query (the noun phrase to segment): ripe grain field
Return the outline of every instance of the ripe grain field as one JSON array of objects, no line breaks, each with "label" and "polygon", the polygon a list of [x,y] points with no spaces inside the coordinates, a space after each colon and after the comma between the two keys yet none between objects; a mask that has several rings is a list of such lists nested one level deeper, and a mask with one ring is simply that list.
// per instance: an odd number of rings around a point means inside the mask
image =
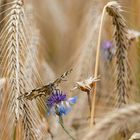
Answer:
[{"label": "ripe grain field", "polygon": [[140,0],[73,0],[0,0],[0,140],[92,140],[140,140],[140,7]]}]

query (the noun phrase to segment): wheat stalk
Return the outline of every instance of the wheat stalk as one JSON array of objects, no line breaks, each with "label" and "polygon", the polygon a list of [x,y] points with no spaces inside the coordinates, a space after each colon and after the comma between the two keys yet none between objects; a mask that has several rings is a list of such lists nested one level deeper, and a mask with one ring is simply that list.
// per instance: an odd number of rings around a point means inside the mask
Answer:
[{"label": "wheat stalk", "polygon": [[[19,44],[18,39],[19,41],[18,31],[19,31],[17,18],[18,18],[16,11],[17,12],[16,6],[19,4],[14,3],[9,7],[6,9],[10,9],[7,16],[7,13],[5,13],[4,20],[2,20],[4,25],[3,30],[1,30],[1,37],[0,35],[1,43],[1,53],[3,69],[1,74],[2,76],[7,78],[7,87],[3,89],[3,98],[0,115],[1,117],[1,122],[5,122],[6,126],[3,123],[2,127],[6,127],[1,131],[1,138],[5,137],[4,136],[4,130],[8,129],[9,119],[11,119],[11,123],[10,124],[12,128],[14,124],[14,122],[18,120],[20,115],[19,102],[16,98],[18,97],[20,93],[19,84]],[[7,120],[5,119],[3,113],[7,116]],[[15,9],[15,14],[14,12]]]},{"label": "wheat stalk", "polygon": [[[9,106],[10,108],[11,114],[15,113],[15,120],[19,119],[20,112],[19,109],[19,102],[17,99],[17,98],[20,94],[20,85],[19,80],[20,74],[19,76],[20,71],[20,67],[21,63],[19,59],[19,53],[20,49],[19,40],[19,13],[21,9],[22,2],[14,2],[6,9],[8,9],[8,13],[4,13],[5,15],[5,16],[1,21],[4,25],[0,35],[1,43],[1,49],[2,65],[4,69],[2,70],[1,75],[2,77],[6,77],[8,81],[7,83],[8,85],[6,89],[4,89],[6,93],[8,98],[5,98],[6,102],[10,104]],[[6,103],[4,102],[3,102],[2,107],[3,109],[3,106],[8,106],[4,104]],[[1,113],[2,115],[2,111],[1,109]]]},{"label": "wheat stalk", "polygon": [[[24,5],[23,1],[19,0],[17,0],[5,5],[7,9],[8,10],[4,11],[4,17],[0,22],[3,22],[3,28],[0,33],[1,47],[1,53],[3,70],[2,71],[1,76],[7,78],[7,83],[6,81],[7,86],[3,88],[3,93],[2,97],[3,99],[1,108],[0,113],[0,121],[2,125],[3,130],[0,131],[1,136],[0,136],[2,140],[5,135],[6,130],[9,130],[10,136],[9,135],[10,139],[12,137],[14,132],[11,130],[15,129],[15,133],[18,139],[24,139],[28,140],[29,139],[33,140],[40,139],[43,135],[40,136],[41,133],[37,133],[38,129],[38,125],[42,123],[37,107],[35,102],[29,103],[24,100],[19,100],[17,99],[20,95],[25,93],[29,87],[31,88],[34,84],[34,83],[30,81],[29,77],[26,75],[27,70],[25,66],[26,59],[27,53],[29,50],[28,45],[31,45],[30,39],[31,35],[31,30],[28,25],[28,20],[24,10]],[[34,108],[31,107],[34,106]]]},{"label": "wheat stalk", "polygon": [[126,107],[122,109],[116,110],[109,115],[108,115],[102,120],[94,127],[94,130],[92,130],[82,139],[85,140],[103,140],[101,139],[107,140],[112,136],[118,132],[121,128],[124,128],[125,130],[124,124],[125,126],[126,120],[129,125],[136,125],[140,120],[140,106],[138,103],[137,105],[133,105]]},{"label": "wheat stalk", "polygon": [[116,2],[109,2],[106,9],[108,13],[112,18],[114,27],[115,27],[114,36],[114,40],[116,48],[116,56],[115,54],[116,62],[116,69],[115,73],[116,77],[116,91],[117,99],[116,103],[118,108],[122,107],[122,106],[128,102],[128,96],[129,84],[128,86],[129,77],[128,73],[129,68],[127,54],[127,49],[129,45],[129,42],[127,34],[127,29],[125,21],[121,13],[122,10],[121,9],[120,5]]},{"label": "wheat stalk", "polygon": [[[103,9],[102,16],[101,17],[101,21],[99,30],[98,39],[97,45],[96,56],[95,66],[94,77],[96,78],[98,76],[99,62],[100,50],[101,36],[103,23],[104,13],[105,15],[105,11],[106,5]],[[92,125],[95,124],[95,109],[96,95],[96,84],[95,82],[94,87],[92,101],[91,111],[90,118],[91,116],[90,121],[90,127],[94,126]]]}]

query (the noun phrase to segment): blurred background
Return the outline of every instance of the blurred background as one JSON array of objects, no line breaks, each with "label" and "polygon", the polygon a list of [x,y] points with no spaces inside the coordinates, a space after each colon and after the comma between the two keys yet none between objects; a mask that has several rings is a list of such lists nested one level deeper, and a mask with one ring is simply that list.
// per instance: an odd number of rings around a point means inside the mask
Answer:
[{"label": "blurred background", "polygon": [[[45,80],[46,82],[52,79],[56,76],[73,66],[74,71],[68,80],[69,84],[62,86],[69,91],[73,86],[76,81],[81,80],[93,75],[94,71],[95,57],[97,42],[98,33],[100,21],[102,10],[105,4],[110,1],[106,0],[43,0],[36,0],[33,2],[35,9],[35,14],[37,25],[39,29],[41,38],[40,43],[40,56],[44,55],[45,59],[43,61],[46,66],[44,71],[47,71]],[[136,36],[139,34],[140,28],[140,0],[117,0],[121,6],[123,10],[123,14],[127,24],[128,28],[133,31],[129,35],[135,38],[132,43],[129,52],[129,56],[131,68],[132,73],[130,75],[132,79],[131,83],[132,85],[132,101],[139,100],[138,96],[139,88],[139,73],[138,75],[139,67],[139,40]],[[101,80],[99,84],[97,89],[98,93],[97,97],[96,117],[99,119],[106,113],[112,109],[115,101],[113,91],[114,80],[113,75],[114,74],[113,63],[108,57],[108,52],[105,52],[101,45],[100,70]],[[86,95],[79,95],[79,100],[78,104],[67,119],[67,125],[72,128],[80,131],[79,128],[84,128],[88,123],[85,118],[89,118],[89,112],[85,113],[85,110],[88,110],[87,103]],[[112,41],[113,33],[112,23],[110,17],[106,16],[104,22],[102,33],[102,40],[101,44],[105,41]],[[77,132],[76,136],[80,138],[83,136]],[[78,94],[76,92],[69,94]],[[84,109],[80,110],[81,106]]]},{"label": "blurred background", "polygon": [[[71,61],[76,61],[73,58],[80,47],[82,47],[84,43],[88,37],[92,29],[95,25],[97,21],[100,16],[103,6],[109,1],[105,0],[77,0],[73,1],[69,0],[44,0],[40,1],[36,0],[32,3],[35,4],[35,13],[37,20],[38,26],[40,30],[40,33],[42,37],[41,43],[41,47],[45,50],[46,56],[47,62],[52,64],[55,70],[56,68],[58,72],[63,70],[63,67],[67,67]],[[140,22],[139,15],[140,11],[139,7],[140,5],[140,1],[138,0],[120,0],[118,1],[122,7],[124,11],[123,13],[125,16],[128,25],[131,29],[138,30],[140,29]],[[104,26],[103,36],[107,39],[108,39],[111,33],[110,34],[111,25],[112,27],[111,22],[107,22]],[[95,34],[95,35],[94,39],[97,35],[98,34]]]}]

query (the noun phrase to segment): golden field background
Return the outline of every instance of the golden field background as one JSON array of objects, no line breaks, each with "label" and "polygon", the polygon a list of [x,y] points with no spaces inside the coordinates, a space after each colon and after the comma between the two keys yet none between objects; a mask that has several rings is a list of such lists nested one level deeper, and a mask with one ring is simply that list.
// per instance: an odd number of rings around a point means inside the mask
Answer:
[{"label": "golden field background", "polygon": [[[32,63],[35,63],[34,69],[38,71],[39,77],[36,73],[32,75],[32,77],[34,83],[33,87],[27,87],[28,91],[51,82],[61,75],[62,73],[71,68],[73,68],[72,73],[67,77],[67,81],[61,84],[60,88],[67,92],[69,96],[77,95],[78,99],[77,104],[73,108],[69,115],[64,117],[65,126],[76,139],[77,140],[87,140],[86,137],[94,131],[94,128],[89,130],[89,120],[90,114],[86,94],[80,90],[72,91],[71,90],[75,85],[76,82],[86,79],[94,75],[94,71],[96,55],[96,51],[99,28],[101,18],[102,10],[105,4],[110,1],[104,0],[24,0],[24,7],[27,17],[31,23],[26,26],[27,30],[29,33],[29,42],[32,33],[34,35],[33,46],[31,53],[34,59],[32,60],[30,62],[28,67],[32,67]],[[109,118],[111,114],[116,114],[117,111],[114,106],[116,99],[114,88],[114,61],[110,62],[103,57],[103,52],[101,49],[100,58],[99,75],[101,76],[101,80],[97,84],[96,115],[97,126],[102,119]],[[139,92],[140,84],[139,80],[140,61],[139,52],[140,42],[139,37],[136,37],[129,49],[128,54],[131,70],[130,74],[131,80],[131,92],[129,104],[139,103],[140,99]],[[66,140],[71,139],[65,133],[59,125],[56,117],[52,116],[47,117],[42,108],[38,105],[41,113],[39,115],[42,119],[44,125],[40,124],[37,128],[45,134],[41,136],[37,140],[55,139],[53,140]],[[123,10],[123,15],[130,30],[140,31],[140,0],[115,0],[121,5]],[[2,111],[7,109],[5,106],[6,97],[4,98],[2,94],[0,97],[0,101],[3,102],[1,109],[0,120],[1,124],[1,140],[22,140],[22,136],[20,136],[20,131],[15,132],[11,134],[11,127],[8,114]],[[106,13],[104,20],[101,42],[113,39],[113,28],[111,19]],[[119,140],[123,139],[118,132],[123,126],[118,120],[116,129],[112,124],[112,131],[106,133],[107,136],[113,134],[113,136],[109,139],[115,140]],[[140,127],[139,122],[133,124],[133,120],[130,120],[130,127],[128,121],[128,125],[131,129],[130,133],[126,140],[128,140],[133,133],[140,131]],[[12,0],[1,0],[0,5],[10,2]],[[0,30],[3,30],[4,24],[0,24]],[[0,18],[1,20],[5,15],[1,13]],[[52,139],[48,130],[52,133],[53,137]],[[33,104],[31,104],[30,109],[34,108]],[[128,120],[124,118],[124,122],[127,122]],[[6,9],[1,8],[1,12]],[[37,62],[33,62],[36,58]],[[103,135],[103,140],[106,135]],[[40,80],[36,78],[38,76]]]}]

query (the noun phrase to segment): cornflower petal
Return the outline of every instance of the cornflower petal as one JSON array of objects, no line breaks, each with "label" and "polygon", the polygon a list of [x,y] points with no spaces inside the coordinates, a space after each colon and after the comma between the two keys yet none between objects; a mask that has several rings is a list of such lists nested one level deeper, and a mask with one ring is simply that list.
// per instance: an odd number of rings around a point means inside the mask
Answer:
[{"label": "cornflower petal", "polygon": [[60,115],[58,116],[66,115],[70,112],[72,108],[71,105],[76,103],[77,99],[77,96],[73,97],[72,97],[68,99],[67,98],[65,93],[59,90],[54,90],[52,94],[51,94],[47,100],[48,111],[48,115],[52,113],[54,115]]},{"label": "cornflower petal", "polygon": [[58,111],[60,116],[67,115],[71,110],[71,108],[61,105],[59,106],[57,111]]},{"label": "cornflower petal", "polygon": [[69,97],[68,102],[71,104],[75,104],[77,102],[77,98],[79,97],[75,96],[70,98]]},{"label": "cornflower petal", "polygon": [[102,43],[102,48],[106,50],[109,49],[111,49],[113,45],[111,41],[107,40]]}]

